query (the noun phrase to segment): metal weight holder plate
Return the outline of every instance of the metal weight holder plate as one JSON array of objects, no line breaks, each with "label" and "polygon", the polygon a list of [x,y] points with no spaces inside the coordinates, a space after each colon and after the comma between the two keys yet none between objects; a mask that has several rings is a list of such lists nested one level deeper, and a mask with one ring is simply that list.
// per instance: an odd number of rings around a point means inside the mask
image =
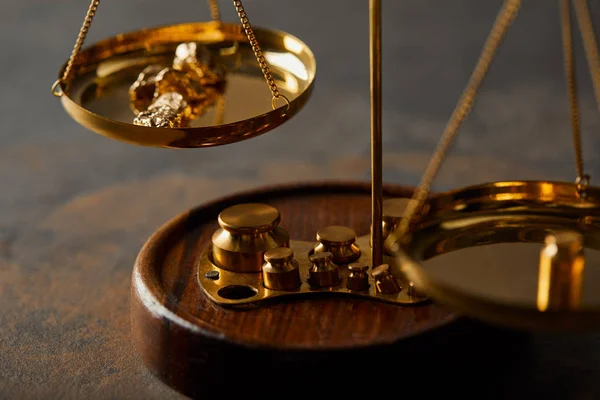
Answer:
[{"label": "metal weight holder plate", "polygon": [[[251,304],[282,297],[286,298],[303,296],[308,297],[326,294],[336,297],[341,296],[350,296],[399,305],[418,305],[429,303],[429,299],[410,293],[409,282],[403,279],[399,279],[402,290],[394,294],[379,293],[376,288],[374,279],[370,270],[368,274],[369,282],[368,290],[358,291],[349,290],[346,286],[349,272],[347,264],[339,264],[339,271],[341,279],[339,283],[331,287],[312,287],[307,280],[310,265],[309,256],[312,252],[315,243],[291,240],[290,247],[294,253],[299,266],[302,283],[298,288],[291,290],[271,290],[265,287],[260,273],[238,273],[225,270],[215,265],[210,250],[204,252],[198,263],[198,281],[205,294],[219,305],[228,306]],[[371,254],[368,236],[361,236],[357,241],[361,248],[361,256],[355,261],[367,265],[370,260]],[[392,264],[393,258],[387,255],[383,260]],[[233,296],[225,296],[229,290],[237,295]],[[216,272],[217,280],[211,278],[210,274]]]},{"label": "metal weight holder plate", "polygon": [[[568,183],[526,181],[522,182],[499,182],[470,187],[432,197],[426,206],[426,215],[411,231],[412,237],[408,244],[396,246],[397,266],[420,289],[434,300],[457,312],[493,323],[526,329],[563,331],[593,329],[600,327],[600,222],[600,188],[588,187],[585,198],[578,195],[577,185]],[[578,305],[565,309],[550,309],[542,307],[538,300],[538,286],[540,255],[546,235],[566,230],[582,234],[584,260],[582,294]]]},{"label": "metal weight holder plate", "polygon": [[[254,32],[279,90],[289,101],[289,107],[283,100],[277,102],[277,108],[273,110],[271,95],[244,31],[240,25],[220,22],[202,22],[172,25],[141,30],[119,35],[99,42],[79,53],[71,75],[71,80],[68,88],[61,82],[60,90],[65,94],[60,98],[64,107],[74,120],[92,131],[114,139],[138,145],[171,148],[190,148],[214,146],[232,143],[260,135],[277,127],[297,113],[306,103],[311,93],[316,71],[316,63],[313,53],[302,41],[285,32],[254,28]],[[189,127],[177,128],[160,128],[134,125],[132,121],[135,116],[129,105],[128,89],[145,67],[152,64],[168,64],[172,61],[176,47],[183,42],[194,42],[205,45],[228,69],[221,113],[215,106],[200,118],[194,119]],[[58,75],[62,76],[66,67],[66,63]]]}]

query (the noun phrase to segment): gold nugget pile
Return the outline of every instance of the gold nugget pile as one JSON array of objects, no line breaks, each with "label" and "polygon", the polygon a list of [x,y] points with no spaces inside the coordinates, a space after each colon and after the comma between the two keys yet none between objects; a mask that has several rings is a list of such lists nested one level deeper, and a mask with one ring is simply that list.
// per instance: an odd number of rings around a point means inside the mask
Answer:
[{"label": "gold nugget pile", "polygon": [[151,127],[164,127],[173,128],[189,126],[189,122],[205,113],[208,108],[214,103],[220,94],[225,80],[225,70],[223,66],[216,63],[215,59],[206,47],[192,42],[178,45],[171,68],[158,65],[150,65],[143,70],[129,89],[129,93],[131,106],[136,116],[132,122],[136,125]]}]

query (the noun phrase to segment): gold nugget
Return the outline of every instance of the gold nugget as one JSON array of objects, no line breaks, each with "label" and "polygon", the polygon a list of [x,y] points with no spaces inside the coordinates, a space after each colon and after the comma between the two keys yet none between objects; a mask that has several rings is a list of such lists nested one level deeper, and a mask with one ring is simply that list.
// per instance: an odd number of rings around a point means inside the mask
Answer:
[{"label": "gold nugget", "polygon": [[130,104],[135,114],[137,114],[149,107],[155,99],[156,79],[157,75],[165,68],[163,66],[155,65],[150,65],[143,70],[139,75],[136,81],[131,86],[129,90]]},{"label": "gold nugget", "polygon": [[163,94],[175,92],[181,94],[188,104],[195,106],[202,103],[206,100],[207,94],[202,84],[198,80],[191,79],[190,75],[184,72],[170,68],[163,68],[156,77],[156,87],[154,96],[157,98]]},{"label": "gold nugget", "polygon": [[188,106],[182,95],[178,93],[170,92],[172,93],[165,93],[160,96],[149,106],[147,110],[140,112],[135,118],[133,122],[136,125],[152,127],[162,127],[175,128],[180,127],[187,122],[186,114],[185,110]]},{"label": "gold nugget", "polygon": [[189,73],[193,79],[200,81],[204,85],[215,85],[224,81],[225,77],[225,71],[223,67],[215,64],[215,60],[206,46],[199,45],[193,42],[180,44],[176,49],[175,56],[173,63],[173,68],[177,70]]},{"label": "gold nugget", "polygon": [[210,52],[206,47],[192,43],[181,43],[177,48],[172,67],[153,65],[146,67],[140,74],[129,90],[131,106],[136,116],[133,123],[137,125],[156,127],[179,127],[186,126],[190,120],[204,113],[216,100],[222,88],[216,85],[225,81],[225,68],[216,64]]}]

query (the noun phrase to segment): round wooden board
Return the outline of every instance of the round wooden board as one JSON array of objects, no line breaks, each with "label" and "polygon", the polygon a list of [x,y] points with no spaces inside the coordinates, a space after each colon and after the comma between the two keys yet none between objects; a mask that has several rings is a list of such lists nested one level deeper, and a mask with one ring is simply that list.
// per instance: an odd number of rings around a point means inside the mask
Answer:
[{"label": "round wooden board", "polygon": [[[131,313],[133,340],[145,364],[166,383],[188,395],[195,396],[215,390],[233,378],[237,389],[267,378],[269,387],[286,387],[293,381],[309,376],[312,382],[328,383],[336,370],[343,377],[345,368],[355,362],[365,363],[365,371],[369,364],[387,362],[393,354],[406,355],[415,351],[415,339],[429,337],[424,343],[428,350],[432,350],[435,340],[424,334],[457,320],[456,316],[434,304],[414,307],[405,307],[350,297],[338,298],[324,297],[269,303],[240,309],[221,307],[210,301],[199,286],[196,277],[197,260],[209,244],[211,236],[217,227],[217,214],[227,206],[246,202],[261,202],[270,204],[281,210],[281,226],[287,229],[294,240],[315,240],[316,231],[325,225],[340,224],[350,226],[360,235],[368,234],[370,225],[370,187],[367,183],[337,183],[279,186],[240,194],[206,204],[181,215],[161,227],[146,243],[139,254],[134,268],[132,280]],[[385,186],[385,196],[407,197],[413,190],[398,186]],[[412,369],[417,357],[428,364],[423,352],[411,356],[408,365]],[[314,368],[328,373],[310,374]],[[449,336],[446,332],[440,335],[446,340]]]}]

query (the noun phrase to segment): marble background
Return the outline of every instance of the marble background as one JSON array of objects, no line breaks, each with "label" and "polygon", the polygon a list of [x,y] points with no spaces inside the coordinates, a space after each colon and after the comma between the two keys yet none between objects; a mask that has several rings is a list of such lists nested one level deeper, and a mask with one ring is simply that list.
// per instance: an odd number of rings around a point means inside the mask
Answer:
[{"label": "marble background", "polygon": [[[369,154],[368,2],[364,1],[245,0],[245,6],[253,24],[287,31],[303,39],[317,56],[318,70],[314,94],[304,110],[281,128],[255,139],[223,147],[195,150],[167,150],[129,146],[91,133],[72,121],[49,91],[59,69],[69,55],[88,3],[81,0],[3,0],[0,15],[0,119],[0,360],[0,397],[15,398],[81,397],[98,398],[163,398],[179,396],[156,381],[141,365],[133,353],[128,337],[128,291],[132,263],[142,243],[159,225],[188,208],[218,196],[262,184],[328,178],[368,180]],[[528,0],[514,24],[483,87],[480,97],[433,188],[438,190],[495,180],[531,179],[574,180],[575,168],[564,80],[557,1]],[[497,0],[405,0],[384,2],[383,46],[385,181],[416,185],[467,80],[501,2]],[[144,0],[103,1],[87,42],[143,27],[210,18],[204,2]],[[580,42],[577,47],[585,163],[593,181],[600,175],[600,144],[598,112]],[[563,372],[547,370],[548,379],[584,379],[586,371]],[[568,350],[598,366],[600,356],[583,346]],[[230,2],[222,1],[223,19],[234,21],[236,16]],[[600,16],[600,1],[591,1],[594,14]]]}]

